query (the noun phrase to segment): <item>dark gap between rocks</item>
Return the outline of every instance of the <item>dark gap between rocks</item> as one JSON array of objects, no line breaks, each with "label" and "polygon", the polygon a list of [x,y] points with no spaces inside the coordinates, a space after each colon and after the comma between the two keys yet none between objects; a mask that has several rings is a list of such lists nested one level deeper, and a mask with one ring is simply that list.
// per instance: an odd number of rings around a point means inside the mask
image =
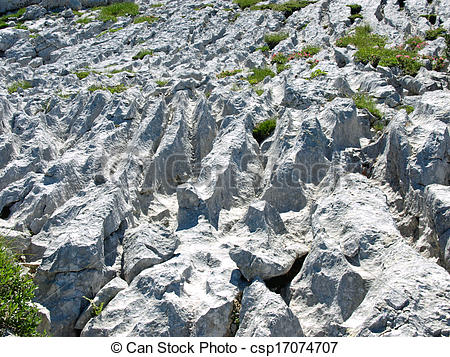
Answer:
[{"label": "dark gap between rocks", "polygon": [[7,220],[11,215],[11,207],[17,202],[13,202],[4,206],[0,213],[0,219]]},{"label": "dark gap between rocks", "polygon": [[297,258],[291,268],[286,274],[278,276],[265,280],[266,285],[269,290],[283,296],[283,292],[285,292],[292,280],[297,276],[300,271],[307,256],[307,254]]},{"label": "dark gap between rocks", "polygon": [[242,305],[241,306],[242,296],[243,294],[241,290],[237,295],[233,301],[233,306],[229,316],[228,321],[229,325],[228,326],[227,331],[224,337],[235,337],[236,334],[239,328],[240,322],[240,312]]}]

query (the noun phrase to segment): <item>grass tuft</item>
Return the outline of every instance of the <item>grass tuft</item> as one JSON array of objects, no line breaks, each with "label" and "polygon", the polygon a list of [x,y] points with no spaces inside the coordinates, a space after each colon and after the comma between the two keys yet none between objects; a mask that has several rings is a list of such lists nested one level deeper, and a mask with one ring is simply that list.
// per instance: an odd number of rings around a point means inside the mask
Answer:
[{"label": "grass tuft", "polygon": [[119,3],[114,3],[110,5],[100,7],[100,13],[98,19],[104,22],[111,21],[116,22],[118,17],[130,15],[131,16],[135,16],[139,14],[139,7],[137,4],[129,2],[121,2]]},{"label": "grass tuft", "polygon": [[373,98],[369,95],[365,93],[356,93],[352,98],[357,108],[362,109],[366,109],[374,116],[378,119],[382,119],[382,113],[376,108],[376,104]]},{"label": "grass tuft", "polygon": [[276,127],[276,118],[272,118],[264,121],[256,125],[253,130],[252,134],[256,141],[260,144],[266,139],[273,134],[274,131]]},{"label": "grass tuft", "polygon": [[290,36],[286,33],[282,32],[278,32],[278,33],[267,34],[264,36],[264,40],[269,47],[270,51],[271,50],[275,47],[282,41],[288,38]]},{"label": "grass tuft", "polygon": [[17,92],[18,89],[21,88],[25,90],[26,89],[32,88],[32,86],[31,82],[27,81],[23,80],[25,81],[19,81],[15,82],[10,86],[8,88],[8,93],[11,94]]},{"label": "grass tuft", "polygon": [[153,50],[142,50],[132,57],[133,60],[141,60],[146,56],[148,55],[152,56],[153,54]]},{"label": "grass tuft", "polygon": [[247,77],[247,81],[251,84],[257,84],[262,81],[268,76],[273,77],[275,76],[275,73],[269,68],[253,68],[252,70],[251,68],[252,73],[251,75]]},{"label": "grass tuft", "polygon": [[133,23],[136,24],[137,24],[141,23],[146,22],[149,24],[151,24],[158,21],[159,19],[159,17],[153,16],[142,16],[134,19]]},{"label": "grass tuft", "polygon": [[217,74],[217,78],[219,79],[231,76],[233,76],[243,71],[241,70],[243,69],[234,69],[236,70],[226,71],[222,71],[221,73]]},{"label": "grass tuft", "polygon": [[93,92],[99,90],[108,90],[111,94],[120,93],[125,91],[129,88],[122,84],[118,84],[120,85],[112,86],[104,86],[92,85],[87,89],[91,92]]},{"label": "grass tuft", "polygon": [[260,0],[235,0],[232,2],[236,4],[242,9],[249,8],[252,6],[257,4],[258,3],[262,1]]}]

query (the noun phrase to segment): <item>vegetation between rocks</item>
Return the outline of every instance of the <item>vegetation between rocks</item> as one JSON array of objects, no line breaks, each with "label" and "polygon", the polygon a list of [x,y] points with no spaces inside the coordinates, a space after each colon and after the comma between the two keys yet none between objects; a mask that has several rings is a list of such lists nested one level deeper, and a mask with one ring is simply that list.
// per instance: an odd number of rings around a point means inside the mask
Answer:
[{"label": "vegetation between rocks", "polygon": [[236,70],[226,71],[222,71],[221,73],[217,74],[217,78],[219,79],[231,76],[233,76],[243,71],[241,70],[243,69],[234,69]]},{"label": "vegetation between rocks", "polygon": [[264,36],[264,40],[265,42],[268,46],[271,51],[274,47],[275,47],[282,41],[288,38],[289,36],[290,35],[284,32],[280,32],[276,33],[267,34]]},{"label": "vegetation between rocks", "polygon": [[337,47],[345,47],[351,44],[358,48],[354,56],[355,61],[365,64],[369,63],[375,67],[379,66],[394,67],[400,67],[405,74],[415,76],[422,65],[416,52],[426,45],[421,39],[416,37],[408,41],[403,45],[386,49],[387,41],[386,37],[373,33],[369,25],[365,25],[356,27],[354,34],[343,37],[336,41]]},{"label": "vegetation between rocks", "polygon": [[118,17],[130,15],[131,16],[135,16],[139,14],[139,7],[137,4],[129,2],[122,2],[118,3],[114,3],[106,6],[97,7],[92,10],[100,10],[100,14],[98,15],[98,19],[104,22],[111,21],[116,22]]},{"label": "vegetation between rocks", "polygon": [[34,297],[34,292],[36,288],[30,276],[24,273],[18,261],[18,257],[9,251],[3,242],[4,238],[0,237],[0,337],[8,333],[18,336],[24,337],[39,336],[37,329],[40,319],[37,307],[31,303]]},{"label": "vegetation between rocks", "polygon": [[275,76],[275,74],[270,68],[266,67],[264,68],[255,68],[251,69],[252,74],[251,75],[247,77],[247,81],[251,84],[257,84],[262,81],[268,76],[273,77]]},{"label": "vegetation between rocks", "polygon": [[18,89],[20,88],[25,90],[26,89],[32,88],[32,86],[31,82],[24,80],[23,81],[19,81],[15,82],[10,86],[8,88],[8,93],[11,94],[17,92]]},{"label": "vegetation between rocks", "polygon": [[152,56],[153,54],[153,50],[149,50],[145,49],[147,50],[142,50],[137,53],[137,54],[132,57],[133,60],[142,60],[145,56],[149,55]]},{"label": "vegetation between rocks", "polygon": [[260,144],[266,139],[270,136],[271,136],[274,131],[276,127],[276,118],[272,118],[257,124],[254,128],[252,133],[256,141]]},{"label": "vegetation between rocks", "polygon": [[129,88],[122,84],[118,84],[120,85],[110,86],[106,86],[92,85],[87,89],[91,92],[93,92],[99,90],[108,90],[111,94],[120,93],[125,91]]}]

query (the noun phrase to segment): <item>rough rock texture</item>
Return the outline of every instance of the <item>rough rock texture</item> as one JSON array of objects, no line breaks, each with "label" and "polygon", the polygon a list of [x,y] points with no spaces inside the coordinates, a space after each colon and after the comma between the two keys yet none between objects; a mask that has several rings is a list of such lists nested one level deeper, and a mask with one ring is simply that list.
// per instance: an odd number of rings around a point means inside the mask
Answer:
[{"label": "rough rock texture", "polygon": [[255,280],[251,285],[244,290],[242,300],[242,307],[240,311],[240,326],[236,336],[247,337],[299,337],[304,336],[298,319],[280,296],[268,290],[263,281],[259,280]]},{"label": "rough rock texture", "polygon": [[[291,14],[268,10],[241,9],[234,1],[136,0],[140,15],[118,17],[117,22],[98,20],[100,10],[91,8],[115,2],[110,0],[0,1],[0,13],[6,13],[0,31],[0,231],[25,259],[37,285],[36,300],[41,306],[50,336],[101,336],[349,336],[449,336],[450,307],[449,260],[450,109],[449,44],[445,37],[429,40],[418,53],[422,62],[416,77],[399,68],[357,62],[355,46],[337,47],[335,41],[366,23],[392,47],[441,27],[450,33],[450,1],[380,1],[360,0],[362,20],[350,21],[349,0],[318,0]],[[384,118],[379,121],[369,110],[357,107],[352,96],[361,91],[370,95]],[[277,119],[274,132],[259,143],[253,136],[255,126],[268,119]],[[262,51],[265,34],[281,31],[289,35],[270,51]],[[255,67],[269,67],[274,73],[254,85],[246,81]],[[277,52],[289,57],[285,68],[271,62]],[[92,318],[90,302],[105,305],[100,315]],[[316,55],[300,54],[307,45],[321,47]],[[422,15],[437,14],[436,24]],[[23,15],[12,16],[21,7],[27,7]],[[242,316],[239,330],[236,317]]]}]

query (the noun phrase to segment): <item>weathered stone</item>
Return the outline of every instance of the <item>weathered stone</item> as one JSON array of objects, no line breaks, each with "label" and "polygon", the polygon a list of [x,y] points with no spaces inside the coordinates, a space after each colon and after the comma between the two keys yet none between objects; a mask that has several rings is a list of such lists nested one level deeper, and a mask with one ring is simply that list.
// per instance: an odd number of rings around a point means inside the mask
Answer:
[{"label": "weathered stone", "polygon": [[268,290],[263,281],[257,279],[248,287],[244,290],[241,304],[240,317],[240,325],[236,335],[240,337],[299,337],[304,336],[299,321],[280,296]]}]

